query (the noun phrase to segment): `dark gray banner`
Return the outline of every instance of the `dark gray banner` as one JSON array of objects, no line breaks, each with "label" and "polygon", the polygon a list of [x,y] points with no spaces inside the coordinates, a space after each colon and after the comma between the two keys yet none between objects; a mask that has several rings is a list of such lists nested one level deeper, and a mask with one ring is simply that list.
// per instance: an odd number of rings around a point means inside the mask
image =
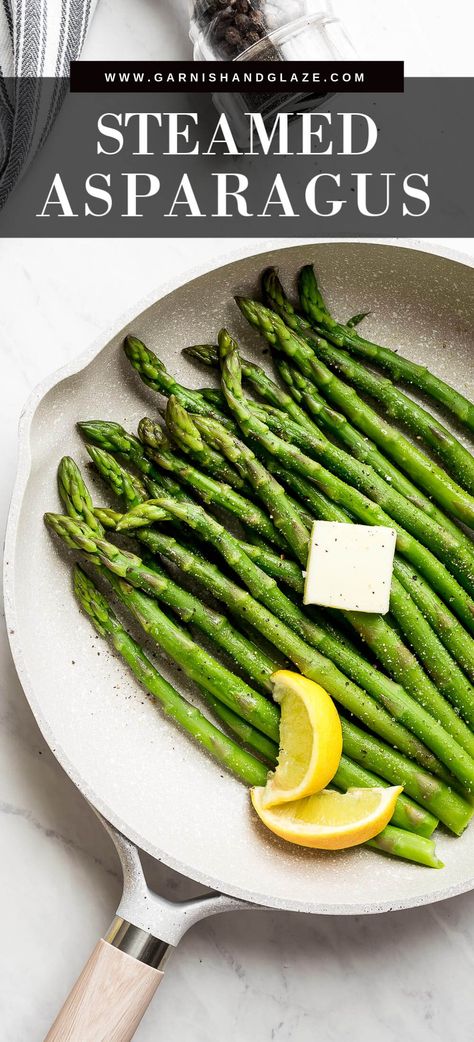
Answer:
[{"label": "dark gray banner", "polygon": [[148,237],[329,236],[473,236],[474,228],[472,112],[474,101],[474,79],[406,80],[404,94],[332,94],[305,110],[298,99],[286,99],[286,110],[273,110],[257,95],[221,95],[213,100],[207,94],[69,94],[46,144],[0,215],[0,233],[4,236]]}]

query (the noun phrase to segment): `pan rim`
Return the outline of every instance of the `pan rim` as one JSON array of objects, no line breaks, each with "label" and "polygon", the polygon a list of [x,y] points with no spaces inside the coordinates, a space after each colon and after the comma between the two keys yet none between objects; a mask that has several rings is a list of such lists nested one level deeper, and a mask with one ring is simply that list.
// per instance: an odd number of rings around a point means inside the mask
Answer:
[{"label": "pan rim", "polygon": [[328,915],[347,915],[376,914],[426,905],[468,892],[474,888],[474,876],[457,884],[443,887],[429,894],[411,896],[406,900],[380,902],[329,904],[313,902],[309,905],[305,902],[250,892],[237,886],[223,888],[220,881],[176,859],[139,836],[122,821],[89,786],[55,740],[54,734],[43,714],[35,693],[35,685],[27,667],[18,633],[14,567],[18,526],[24,495],[30,475],[32,456],[30,444],[31,429],[37,410],[46,394],[68,378],[85,370],[109,343],[130,322],[154,303],[203,275],[243,258],[258,259],[273,249],[288,249],[306,244],[318,245],[340,243],[347,245],[371,244],[429,254],[447,259],[474,269],[474,259],[460,251],[442,245],[410,240],[360,238],[309,239],[271,240],[260,244],[257,252],[249,253],[249,244],[221,253],[210,265],[206,262],[193,266],[174,279],[163,282],[154,290],[137,301],[97,336],[89,347],[39,383],[30,395],[20,415],[17,471],[6,525],[4,564],[4,597],[7,634],[17,675],[42,735],[63,769],[89,803],[115,828],[153,857],[178,872],[209,888],[261,907]]}]

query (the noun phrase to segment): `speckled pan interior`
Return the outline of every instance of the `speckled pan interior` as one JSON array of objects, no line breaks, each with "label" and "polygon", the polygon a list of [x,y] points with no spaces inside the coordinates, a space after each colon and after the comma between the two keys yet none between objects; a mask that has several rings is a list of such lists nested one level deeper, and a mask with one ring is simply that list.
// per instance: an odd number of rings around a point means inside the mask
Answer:
[{"label": "speckled pan interior", "polygon": [[[278,841],[254,819],[246,790],[207,758],[161,714],[91,628],[89,621],[79,612],[71,591],[70,559],[44,529],[42,512],[59,508],[55,472],[60,455],[70,453],[83,465],[87,456],[75,429],[77,419],[112,418],[133,429],[142,415],[152,413],[158,402],[128,367],[120,347],[125,332],[133,331],[161,356],[171,370],[186,383],[198,385],[204,377],[179,354],[183,345],[213,339],[223,322],[239,337],[247,355],[262,361],[262,344],[243,322],[232,299],[234,293],[255,292],[260,270],[268,264],[278,264],[284,284],[290,285],[299,266],[314,259],[329,301],[341,318],[370,307],[363,332],[428,365],[463,391],[472,393],[473,269],[446,257],[391,245],[339,242],[291,247],[235,261],[195,279],[155,301],[123,328],[82,368],[51,385],[24,417],[20,468],[7,538],[6,601],[13,650],[21,680],[41,728],[56,755],[82,792],[113,824],[152,855],[194,879],[240,897],[277,907],[325,913],[357,913],[412,906],[471,889],[474,876],[474,825],[460,841],[440,835],[437,848],[447,867],[440,871],[418,868],[361,850],[335,854],[304,852]],[[106,491],[96,484],[96,501],[106,501]],[[159,667],[171,678],[174,671],[159,659]],[[182,673],[176,683],[184,690]]]}]

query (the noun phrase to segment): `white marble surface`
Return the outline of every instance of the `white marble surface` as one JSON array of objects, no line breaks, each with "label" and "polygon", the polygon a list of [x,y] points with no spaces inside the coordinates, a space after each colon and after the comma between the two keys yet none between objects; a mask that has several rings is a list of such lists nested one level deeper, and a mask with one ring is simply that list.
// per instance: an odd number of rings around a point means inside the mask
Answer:
[{"label": "white marble surface", "polygon": [[[253,913],[227,915],[195,927],[176,952],[158,996],[137,1033],[138,1042],[213,1042],[217,1037],[239,1042],[251,1036],[261,1042],[344,1042],[350,1035],[357,1042],[447,1042],[467,1042],[472,1036],[472,978],[474,967],[474,895],[467,895],[430,908],[363,919],[304,918],[289,914]],[[0,1036],[3,1042],[39,1042],[87,954],[114,914],[121,886],[114,851],[86,804],[63,774],[39,734],[14,672],[3,631],[0,649],[2,694],[0,706],[0,901],[1,915]],[[9,241],[0,244],[2,303],[0,315],[0,349],[2,362],[0,507],[3,527],[15,468],[17,415],[30,390],[41,378],[75,355],[122,311],[167,276],[183,272],[190,263],[216,256],[214,242],[94,241]],[[474,256],[474,240],[452,242]]]}]

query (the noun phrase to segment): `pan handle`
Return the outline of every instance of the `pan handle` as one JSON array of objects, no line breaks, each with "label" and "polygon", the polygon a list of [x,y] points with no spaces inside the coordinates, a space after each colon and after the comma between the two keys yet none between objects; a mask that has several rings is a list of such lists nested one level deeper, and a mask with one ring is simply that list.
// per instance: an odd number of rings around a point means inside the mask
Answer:
[{"label": "pan handle", "polygon": [[169,946],[142,930],[116,918],[106,939],[100,939],[46,1037],[44,1042],[126,1042],[130,1042],[163,977],[163,969]]}]

